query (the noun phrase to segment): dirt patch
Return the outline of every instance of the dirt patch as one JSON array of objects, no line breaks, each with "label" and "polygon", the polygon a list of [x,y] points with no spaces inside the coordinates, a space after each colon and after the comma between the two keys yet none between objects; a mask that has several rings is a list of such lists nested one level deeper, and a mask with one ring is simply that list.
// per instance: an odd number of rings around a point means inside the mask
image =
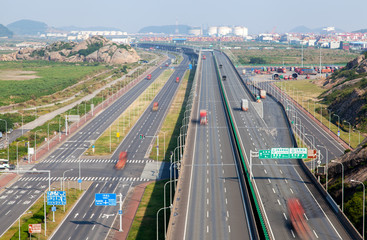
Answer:
[{"label": "dirt patch", "polygon": [[20,71],[4,70],[0,70],[0,81],[3,80],[17,80],[15,81],[24,80],[28,80],[32,79],[39,78],[39,76],[33,74],[37,73],[34,71]]}]

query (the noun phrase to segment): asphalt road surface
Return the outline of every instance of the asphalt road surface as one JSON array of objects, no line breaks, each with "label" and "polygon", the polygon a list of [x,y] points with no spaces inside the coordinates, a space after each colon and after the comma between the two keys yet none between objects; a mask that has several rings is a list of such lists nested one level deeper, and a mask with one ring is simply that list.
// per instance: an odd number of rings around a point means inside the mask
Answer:
[{"label": "asphalt road surface", "polygon": [[[309,237],[313,239],[351,239],[341,224],[324,199],[320,197],[317,190],[303,172],[296,159],[263,159],[253,158],[253,173],[256,192],[261,196],[261,204],[265,211],[265,220],[270,227],[269,234],[274,239],[294,239],[297,235],[290,226],[289,217],[287,209],[287,200],[290,198],[299,198],[305,210],[305,217],[311,229]],[[227,80],[223,81],[234,117],[246,153],[247,161],[250,159],[250,150],[255,151],[262,149],[269,149],[275,147],[294,147],[286,120],[280,107],[275,100],[269,97],[263,100],[263,104],[257,104],[253,102],[244,88],[244,84],[235,73],[235,70],[226,57],[220,53],[216,53],[218,63],[224,65],[220,70],[221,74],[227,76]],[[242,99],[249,99],[249,109],[247,112],[241,111],[240,103]]]},{"label": "asphalt road surface", "polygon": [[201,82],[199,107],[198,112],[194,114],[199,118],[199,109],[205,109],[208,113],[208,125],[199,125],[197,120],[195,124],[196,134],[194,137],[193,159],[191,169],[190,179],[185,186],[189,190],[187,210],[183,236],[175,236],[176,239],[252,239],[254,233],[248,222],[248,207],[244,203],[242,190],[238,176],[235,158],[224,110],[224,106],[221,98],[212,53],[208,52],[203,52],[207,57],[202,63],[202,78]]},{"label": "asphalt road surface", "polygon": [[[75,180],[79,178],[79,173],[78,169],[81,165],[81,176],[83,180],[98,181],[102,184],[109,181],[105,188],[105,191],[111,191],[119,185],[131,184],[132,182],[137,183],[148,180],[141,178],[141,173],[148,160],[131,160],[123,171],[117,171],[113,169],[115,163],[109,159],[95,159],[83,160],[84,162],[78,160],[80,156],[109,126],[152,82],[155,79],[165,70],[164,63],[161,68],[157,68],[152,74],[152,80],[143,80],[113,103],[106,109],[87,124],[77,133],[72,136],[56,150],[52,152],[44,162],[36,165],[35,168],[39,170],[51,170],[52,183],[59,180],[65,170],[75,169],[65,175]],[[48,187],[48,175],[44,173],[34,174],[26,174],[22,177],[14,184],[0,195],[0,220],[2,223],[0,227],[0,233],[2,234],[18,219],[19,215],[28,209],[36,199],[40,197],[44,189]],[[98,232],[104,232],[99,228],[106,228],[105,225],[89,226]],[[94,189],[90,187],[85,196],[92,194],[99,188]],[[83,204],[90,201],[87,197],[83,197],[79,204]],[[101,239],[95,236],[90,232],[89,239]],[[95,221],[100,217],[96,215],[89,221]],[[169,81],[163,89],[168,88]],[[80,217],[75,222],[82,221]],[[130,134],[137,134],[133,130]],[[153,126],[150,130],[154,131]],[[187,64],[187,61],[181,64]],[[170,87],[171,91],[175,89]],[[161,119],[156,118],[158,122]],[[182,71],[182,67],[178,67]],[[80,215],[84,216],[84,213]]]}]

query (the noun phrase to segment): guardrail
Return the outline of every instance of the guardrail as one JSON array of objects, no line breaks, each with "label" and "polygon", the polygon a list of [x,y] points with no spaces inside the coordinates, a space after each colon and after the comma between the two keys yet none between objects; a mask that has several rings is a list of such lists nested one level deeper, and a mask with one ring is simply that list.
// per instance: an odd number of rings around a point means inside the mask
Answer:
[{"label": "guardrail", "polygon": [[[350,235],[354,239],[362,239],[362,237],[358,231],[345,215],[339,208],[333,199],[317,179],[306,165],[302,159],[299,159],[298,161],[301,167],[307,176],[312,182],[322,197],[324,198],[331,209],[336,215],[338,219],[341,223],[345,229]],[[276,100],[281,107],[283,115],[285,116],[288,127],[292,140],[294,147],[298,147],[296,139],[292,128],[292,124],[290,122],[289,117],[282,102],[277,100],[278,99],[269,92],[266,93]],[[236,68],[234,68],[236,73],[240,78],[245,87],[250,93],[254,97],[241,77]],[[260,89],[259,87],[255,85],[256,89]],[[229,59],[228,56],[225,57]],[[231,63],[233,66],[234,67],[233,63]]]},{"label": "guardrail", "polygon": [[256,211],[254,211],[255,221],[257,222],[257,226],[262,226],[258,228],[259,233],[261,238],[270,239],[266,225],[263,218],[262,212],[258,203],[257,196],[251,181],[251,179],[247,165],[245,161],[244,154],[243,154],[237,131],[234,123],[233,118],[227,98],[226,93],[224,87],[222,83],[222,78],[220,74],[218,64],[215,55],[213,54],[216,69],[219,83],[224,102],[224,103],[231,127],[230,129],[233,133],[236,145],[234,146],[237,150],[239,154],[245,176],[246,185],[248,189],[251,194],[251,198],[250,199],[251,205],[255,207]]}]

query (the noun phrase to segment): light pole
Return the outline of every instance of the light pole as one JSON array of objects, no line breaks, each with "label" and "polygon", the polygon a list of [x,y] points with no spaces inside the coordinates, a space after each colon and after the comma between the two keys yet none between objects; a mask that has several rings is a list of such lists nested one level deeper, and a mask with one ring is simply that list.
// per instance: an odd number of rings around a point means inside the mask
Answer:
[{"label": "light pole", "polygon": [[29,212],[24,213],[19,216],[19,225],[18,223],[19,227],[19,231],[18,236],[19,236],[19,240],[21,239],[20,234],[20,225],[21,227],[20,223],[21,217],[24,215],[32,213],[31,211]]},{"label": "light pole", "polygon": [[[61,139],[61,124],[60,123],[61,117],[59,117],[59,143]],[[70,132],[70,127],[69,129],[69,134]]]},{"label": "light pole", "polygon": [[326,147],[321,145],[317,145],[317,147],[324,148],[326,152],[326,191],[328,191],[328,160],[329,162],[328,157],[328,151]]},{"label": "light pole", "polygon": [[38,131],[42,131],[42,129],[38,129],[40,130],[36,130],[35,133],[35,146],[33,147],[35,147],[34,151],[35,157],[35,162],[37,160],[37,156],[36,147],[37,149],[36,142],[36,135]]},{"label": "light pole", "polygon": [[328,123],[329,127],[329,131],[331,131],[330,125],[331,121],[331,110],[328,109],[328,108],[324,108],[328,111],[329,115],[329,125]]},{"label": "light pole", "polygon": [[360,143],[360,131],[355,129],[352,130],[354,131],[358,131],[359,135],[359,145]]},{"label": "light pole", "polygon": [[351,145],[351,143],[350,140],[351,142],[350,138],[351,126],[350,122],[349,122],[345,120],[342,122],[345,122],[349,124],[349,148]]},{"label": "light pole", "polygon": [[340,118],[337,114],[333,114],[334,117],[334,115],[338,117],[338,135],[337,133],[339,139],[340,137]]},{"label": "light pole", "polygon": [[343,163],[335,161],[336,160],[331,160],[332,163],[336,163],[341,165],[342,169],[342,213],[344,209],[344,167]]},{"label": "light pole", "polygon": [[[62,177],[63,175],[62,180],[62,185],[61,183],[62,188],[61,186],[62,189],[60,190],[64,191],[65,186],[64,188],[64,175],[66,172],[73,171],[73,169],[68,169],[70,170],[66,170],[64,171]],[[64,211],[65,213],[65,204],[63,205]]]},{"label": "light pole", "polygon": [[[167,181],[164,185],[164,223],[165,239],[166,237],[166,186],[169,182],[171,186],[171,182],[175,182],[179,180],[178,179],[174,179],[174,180]],[[172,194],[170,191],[170,200],[172,195]],[[170,201],[170,205],[172,205],[172,201]]]},{"label": "light pole", "polygon": [[363,234],[361,235],[363,235],[363,239],[365,239],[365,186],[363,182],[357,180],[353,180],[352,178],[351,182],[354,182],[362,184],[363,188],[363,213],[362,211],[363,215],[363,225],[362,230]]},{"label": "light pole", "polygon": [[166,150],[165,140],[165,136],[166,132],[165,131],[161,131],[159,132],[163,132],[164,136],[164,148],[163,157],[164,159],[162,160],[165,160]]},{"label": "light pole", "polygon": [[47,132],[48,138],[47,136],[48,149],[49,151],[49,127],[50,121],[48,124]]},{"label": "light pole", "polygon": [[9,143],[7,135],[8,130],[7,132],[7,121],[3,119],[0,119],[0,121],[4,121],[5,122],[6,132],[6,138],[5,136],[6,139],[8,151],[8,162],[9,160]]},{"label": "light pole", "polygon": [[159,235],[158,232],[159,234],[158,227],[159,227],[158,224],[158,220],[159,212],[164,209],[170,208],[171,210],[172,206],[171,204],[170,206],[161,208],[157,211],[157,221],[156,219],[157,225],[157,240],[159,240]]},{"label": "light pole", "polygon": [[[16,144],[16,149],[17,163],[17,170],[19,170],[18,154],[18,146],[19,142],[23,142],[27,140],[21,140],[23,141],[18,141]],[[19,172],[18,173],[19,175]]]},{"label": "light pole", "polygon": [[[313,146],[313,148],[316,148],[315,143],[315,137],[312,135],[306,133],[303,135],[307,136],[312,137],[313,143],[311,143]],[[311,173],[313,171],[315,166],[314,165],[314,160],[311,160],[311,171],[312,169]]]}]

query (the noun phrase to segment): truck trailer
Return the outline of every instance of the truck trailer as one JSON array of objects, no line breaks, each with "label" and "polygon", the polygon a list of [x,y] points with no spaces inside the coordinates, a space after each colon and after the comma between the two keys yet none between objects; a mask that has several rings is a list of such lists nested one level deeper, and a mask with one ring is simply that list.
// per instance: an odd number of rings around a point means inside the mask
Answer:
[{"label": "truck trailer", "polygon": [[246,99],[242,99],[241,102],[241,107],[242,111],[248,111],[248,100]]},{"label": "truck trailer", "polygon": [[207,123],[207,111],[205,110],[200,110],[200,125],[206,125]]}]

